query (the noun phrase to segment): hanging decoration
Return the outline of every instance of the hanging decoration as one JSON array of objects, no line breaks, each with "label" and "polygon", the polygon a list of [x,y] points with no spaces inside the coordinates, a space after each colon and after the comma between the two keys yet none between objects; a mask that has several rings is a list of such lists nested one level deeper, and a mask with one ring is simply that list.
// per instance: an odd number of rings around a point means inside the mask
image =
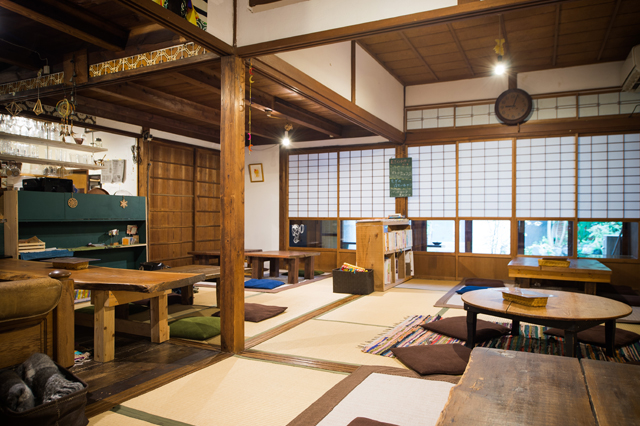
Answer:
[{"label": "hanging decoration", "polygon": [[39,91],[41,83],[41,80],[42,70],[39,70],[37,76],[37,100],[33,109],[33,112],[37,115],[43,114],[44,110],[41,101],[39,97]]},{"label": "hanging decoration", "polygon": [[75,117],[76,101],[75,103],[76,85],[75,77],[77,76],[75,65],[75,55],[70,62],[73,64],[73,74],[69,81],[72,83],[72,87],[70,96],[71,100],[67,100],[66,93],[63,100],[59,101],[56,105],[56,110],[62,119],[62,124],[60,134],[62,140],[64,143],[66,135],[67,136],[75,137],[75,133],[73,131],[73,120]]},{"label": "hanging decoration", "polygon": [[120,200],[120,206],[124,209],[128,206],[128,202],[125,199],[123,195],[121,202]]},{"label": "hanging decoration", "polygon": [[15,117],[16,116],[22,111],[22,108],[14,101],[13,100],[10,104],[5,107],[8,112],[13,116]]},{"label": "hanging decoration", "polygon": [[78,200],[74,198],[73,193],[72,191],[71,194],[71,199],[70,197],[67,203],[70,208],[76,208],[78,205]]},{"label": "hanging decoration", "polygon": [[251,121],[252,98],[253,69],[252,66],[252,60],[250,60],[249,75],[250,73],[249,84],[249,95],[250,107],[248,111],[248,140],[249,144],[248,148],[250,153],[252,152],[253,144],[252,146]]}]

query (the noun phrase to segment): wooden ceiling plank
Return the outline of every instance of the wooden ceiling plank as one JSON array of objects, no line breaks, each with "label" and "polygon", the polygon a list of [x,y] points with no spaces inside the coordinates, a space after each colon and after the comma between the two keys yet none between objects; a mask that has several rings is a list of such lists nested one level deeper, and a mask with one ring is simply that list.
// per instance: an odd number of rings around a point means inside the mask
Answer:
[{"label": "wooden ceiling plank", "polygon": [[554,32],[554,40],[552,58],[552,65],[556,67],[558,49],[559,33],[561,13],[561,9],[562,5],[558,4],[556,7],[555,17]]},{"label": "wooden ceiling plank", "polygon": [[457,46],[458,50],[460,54],[467,66],[467,67],[471,74],[471,76],[475,76],[474,70],[469,62],[469,59],[468,59],[462,46],[459,41],[454,29],[450,23],[448,23],[447,26]]},{"label": "wooden ceiling plank", "polygon": [[172,74],[177,80],[206,91],[217,95],[221,95],[221,86],[220,80],[199,70],[187,70],[181,72]]},{"label": "wooden ceiling plank", "polygon": [[395,72],[387,66],[386,62],[381,60],[378,55],[369,50],[369,46],[357,40],[356,39],[356,43],[368,54],[393,77],[403,86],[406,84],[395,74]]},{"label": "wooden ceiling plank", "polygon": [[186,99],[164,93],[158,90],[149,88],[135,83],[128,82],[101,88],[95,88],[94,91],[115,96],[169,112],[173,114],[190,118],[208,124],[219,123],[220,119],[220,111],[215,109]]},{"label": "wooden ceiling plank", "polygon": [[[298,36],[291,37],[239,47],[236,53],[243,57],[251,57],[323,45],[371,36],[388,32],[401,31],[422,26],[449,23],[457,20],[474,18],[480,16],[493,15],[519,9],[544,6],[573,0],[486,0],[453,6],[360,24]],[[122,2],[131,2],[136,0],[116,0]]]},{"label": "wooden ceiling plank", "polygon": [[154,114],[141,110],[101,101],[91,98],[85,96],[79,95],[76,99],[78,111],[84,113],[130,124],[138,125],[172,133],[192,137],[203,140],[219,143],[219,129],[195,125],[171,118]]},{"label": "wooden ceiling plank", "polygon": [[399,34],[412,51],[422,63],[425,67],[432,75],[437,82],[439,78],[426,60],[416,48],[409,39],[404,32],[400,32]]},{"label": "wooden ceiling plank", "polygon": [[204,47],[208,50],[216,53],[220,55],[229,55],[234,53],[234,48],[206,31],[201,29],[153,1],[143,0],[114,0],[117,2],[144,16],[152,21],[157,23],[167,28]]},{"label": "wooden ceiling plank", "polygon": [[78,7],[63,0],[0,0],[1,7],[40,23],[107,50],[118,51],[123,50],[126,46],[128,35],[127,31],[110,22],[105,28],[104,20]]},{"label": "wooden ceiling plank", "polygon": [[40,70],[45,63],[38,58],[37,54],[30,50],[2,40],[0,40],[0,62],[6,63],[30,70]]},{"label": "wooden ceiling plank", "polygon": [[612,14],[603,40],[597,57],[597,61],[600,62],[602,58],[603,54],[611,33],[611,31],[618,14],[622,0],[617,0]]}]

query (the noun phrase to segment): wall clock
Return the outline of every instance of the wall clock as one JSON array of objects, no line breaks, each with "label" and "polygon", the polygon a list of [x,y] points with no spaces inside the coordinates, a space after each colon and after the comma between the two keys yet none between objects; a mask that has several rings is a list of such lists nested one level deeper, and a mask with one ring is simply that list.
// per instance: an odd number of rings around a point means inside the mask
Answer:
[{"label": "wall clock", "polygon": [[524,122],[529,116],[532,110],[533,104],[531,96],[523,90],[519,89],[510,89],[503,92],[497,99],[495,105],[495,114],[505,125],[516,125]]}]

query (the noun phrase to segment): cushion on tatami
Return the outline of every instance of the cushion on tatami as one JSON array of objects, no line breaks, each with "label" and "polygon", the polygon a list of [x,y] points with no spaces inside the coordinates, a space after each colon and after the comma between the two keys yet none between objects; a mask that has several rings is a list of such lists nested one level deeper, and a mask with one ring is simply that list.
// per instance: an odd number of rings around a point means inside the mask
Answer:
[{"label": "cushion on tatami", "polygon": [[[605,337],[605,326],[600,325],[577,333],[577,340],[583,343],[599,346],[606,346]],[[640,340],[640,335],[636,333],[627,330],[616,328],[615,333],[615,341],[614,346],[619,347],[627,346],[639,340]],[[556,328],[551,328],[544,331],[545,334],[560,337],[564,337],[564,330]]]},{"label": "cushion on tatami", "polygon": [[465,286],[461,288],[457,290],[456,289],[456,293],[461,294],[463,294],[470,291],[474,291],[479,290],[492,288],[494,287],[480,286]]},{"label": "cushion on tatami", "polygon": [[433,345],[421,345],[390,349],[393,353],[404,365],[422,375],[441,374],[459,375],[464,373],[466,367],[471,353],[471,349],[459,344],[435,344]]},{"label": "cushion on tatami", "polygon": [[598,295],[608,298],[627,304],[631,306],[640,306],[640,296],[636,295],[625,294],[615,293],[604,293]]},{"label": "cushion on tatami", "polygon": [[194,340],[206,340],[218,335],[221,331],[220,318],[212,317],[205,317],[200,316],[196,317],[190,317],[182,318],[172,322],[169,324],[171,337],[182,338]]},{"label": "cushion on tatami", "polygon": [[347,426],[397,426],[397,425],[389,423],[383,422],[378,421],[364,417],[357,417],[349,423],[348,424]]},{"label": "cushion on tatami", "polygon": [[[324,273],[324,271],[318,270],[314,270],[314,276],[323,275]],[[303,269],[299,269],[299,277],[304,277],[305,270]],[[281,274],[283,275],[288,275],[288,271],[286,271]]]},{"label": "cushion on tatami", "polygon": [[501,280],[489,279],[477,278],[465,278],[462,282],[463,285],[468,286],[474,286],[495,287],[503,287],[505,283]]},{"label": "cushion on tatami", "polygon": [[[460,340],[467,341],[467,329],[466,316],[459,316],[455,317],[447,318],[428,323],[420,324],[424,329],[459,339]],[[501,336],[509,332],[510,329],[501,325],[491,322],[478,319],[476,327],[476,342],[480,342]]]},{"label": "cushion on tatami", "polygon": [[273,289],[280,286],[286,284],[282,281],[269,279],[250,279],[244,282],[244,288],[269,289]]},{"label": "cushion on tatami", "polygon": [[[267,319],[274,317],[285,311],[288,307],[272,306],[254,303],[245,303],[245,321],[256,322],[260,322]],[[221,316],[219,311],[211,315],[215,317]]]}]

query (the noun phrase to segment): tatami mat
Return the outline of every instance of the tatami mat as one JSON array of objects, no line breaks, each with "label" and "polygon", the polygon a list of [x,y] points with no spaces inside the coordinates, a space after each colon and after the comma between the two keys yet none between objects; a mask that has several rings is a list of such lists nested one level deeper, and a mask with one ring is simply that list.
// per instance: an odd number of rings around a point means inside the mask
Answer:
[{"label": "tatami mat", "polygon": [[[89,419],[89,426],[120,426],[124,425],[131,426],[138,426],[143,425],[158,424],[156,423],[151,423],[148,421],[142,420],[135,418],[129,417],[112,411],[108,411],[103,413]],[[173,423],[163,423],[163,425],[169,426],[173,426]]]},{"label": "tatami mat", "polygon": [[390,328],[377,326],[318,320],[310,320],[292,329],[254,347],[253,349],[267,352],[305,357],[316,359],[362,365],[377,365],[399,367],[404,367],[395,359],[363,353],[358,346],[386,332]]},{"label": "tatami mat", "polygon": [[447,291],[460,283],[460,280],[439,280],[427,279],[415,278],[410,280],[395,287],[396,288],[409,288],[425,290],[440,291]]},{"label": "tatami mat", "polygon": [[434,307],[434,303],[444,295],[447,291],[428,291],[396,287],[384,292],[375,292],[337,308],[319,317],[318,319],[332,321],[339,321],[371,325],[387,326],[391,327],[400,322],[408,316],[419,314],[424,315],[435,315],[441,308]]},{"label": "tatami mat", "polygon": [[[237,357],[232,357],[228,359],[126,402],[122,406],[129,409],[147,413],[155,418],[156,424],[172,425],[176,423],[198,426],[240,426],[245,425],[278,426],[285,425],[347,375],[248,359]],[[161,418],[167,419],[166,423],[156,422]],[[112,423],[92,423],[91,425],[104,425]],[[105,415],[104,422],[113,416]],[[126,420],[119,424],[131,424]]]}]

